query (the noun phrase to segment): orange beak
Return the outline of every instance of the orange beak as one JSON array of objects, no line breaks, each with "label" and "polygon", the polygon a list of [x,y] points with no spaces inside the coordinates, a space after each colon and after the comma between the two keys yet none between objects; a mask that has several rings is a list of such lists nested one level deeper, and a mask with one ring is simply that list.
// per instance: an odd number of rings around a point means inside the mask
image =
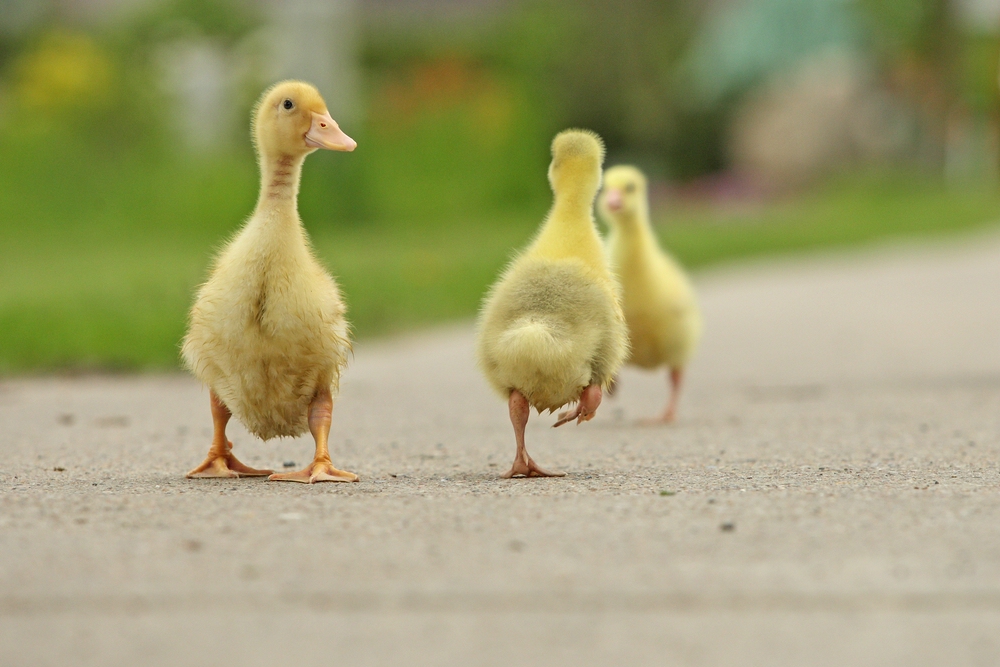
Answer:
[{"label": "orange beak", "polygon": [[620,191],[616,189],[609,189],[605,198],[605,204],[610,211],[617,211],[621,209],[623,205],[623,199]]},{"label": "orange beak", "polygon": [[311,126],[304,138],[307,145],[314,148],[341,151],[353,151],[358,144],[342,131],[339,126],[328,113],[321,113],[313,112]]}]

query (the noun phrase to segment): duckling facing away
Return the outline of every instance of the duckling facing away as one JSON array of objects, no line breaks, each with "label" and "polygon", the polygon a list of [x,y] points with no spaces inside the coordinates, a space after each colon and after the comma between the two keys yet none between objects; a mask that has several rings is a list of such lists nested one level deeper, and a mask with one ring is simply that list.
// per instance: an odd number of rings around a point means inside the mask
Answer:
[{"label": "duckling facing away", "polygon": [[[209,279],[198,291],[181,353],[191,371],[209,387],[215,434],[206,460],[186,476],[191,477],[237,477],[270,475],[270,479],[310,483],[322,481],[357,481],[357,475],[333,468],[327,445],[333,402],[350,347],[348,322],[336,283],[322,268],[314,256],[296,208],[301,169],[305,157],[319,148],[351,152],[357,145],[331,117],[319,92],[307,83],[286,80],[264,92],[254,112],[253,132],[261,173],[261,189],[256,209],[243,227],[218,256]],[[314,463],[299,472],[279,474],[251,468],[237,460],[224,430],[232,414],[261,439],[300,435],[309,429],[316,440]]]},{"label": "duckling facing away", "polygon": [[660,416],[646,423],[668,423],[674,421],[685,367],[696,347],[702,331],[702,321],[692,285],[682,268],[660,248],[650,224],[647,199],[647,182],[641,171],[632,166],[616,166],[607,170],[598,204],[599,211],[610,227],[609,254],[612,267],[622,284],[622,303],[631,343],[629,363],[651,369],[666,365],[669,370],[670,394],[666,407]]},{"label": "duckling facing away", "polygon": [[490,383],[508,401],[510,418],[515,432],[516,454],[512,467],[503,477],[561,476],[565,473],[548,472],[536,465],[525,449],[524,436],[530,408],[553,411],[576,401],[576,408],[559,415],[554,427],[575,419],[578,423],[592,419],[601,401],[602,394],[628,354],[627,330],[619,302],[617,282],[611,272],[592,215],[592,205],[600,184],[604,145],[596,134],[581,130],[568,130],[556,136],[552,145],[552,161],[547,175],[555,195],[554,205],[536,238],[510,265],[486,296],[480,313],[477,342],[478,361]]}]

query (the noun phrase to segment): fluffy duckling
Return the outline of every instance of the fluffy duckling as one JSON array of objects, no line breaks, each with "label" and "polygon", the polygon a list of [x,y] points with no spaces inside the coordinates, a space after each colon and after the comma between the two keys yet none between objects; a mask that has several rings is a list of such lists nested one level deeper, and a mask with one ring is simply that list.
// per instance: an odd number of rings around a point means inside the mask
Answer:
[{"label": "fluffy duckling", "polygon": [[577,408],[560,414],[554,427],[575,419],[578,423],[592,419],[601,401],[602,393],[625,360],[628,350],[627,330],[619,302],[617,282],[611,272],[592,215],[593,202],[600,184],[604,147],[598,135],[585,130],[567,130],[554,137],[548,178],[555,195],[554,204],[534,241],[516,257],[485,297],[478,324],[477,353],[479,364],[492,386],[507,400],[516,442],[516,455],[511,469],[503,477],[561,476],[565,473],[547,471],[536,465],[525,449],[524,436],[530,408],[553,411],[575,402]]},{"label": "fluffy duckling", "polygon": [[610,227],[609,254],[613,271],[617,274],[622,286],[622,303],[631,343],[630,364],[650,369],[667,365],[671,390],[666,407],[660,416],[646,423],[668,423],[674,421],[685,367],[698,344],[702,329],[702,322],[693,287],[683,269],[660,248],[649,221],[646,178],[636,167],[615,165],[604,174],[604,186],[598,201],[600,213]]},{"label": "fluffy duckling", "polygon": [[[188,478],[257,476],[270,475],[270,479],[310,483],[322,481],[357,481],[357,475],[333,467],[327,445],[333,402],[350,347],[349,327],[337,285],[316,260],[298,214],[297,199],[302,165],[306,156],[318,149],[353,151],[356,144],[331,117],[319,92],[306,82],[286,81],[265,90],[254,112],[253,133],[261,174],[261,189],[256,208],[239,233],[220,252],[208,281],[200,289],[190,314],[189,328],[181,352],[190,370],[209,387],[214,436],[206,461],[188,473]],[[224,430],[233,413],[254,434],[263,439],[300,435],[309,429],[316,441],[314,462],[302,471],[281,474],[250,468],[237,460]]]}]

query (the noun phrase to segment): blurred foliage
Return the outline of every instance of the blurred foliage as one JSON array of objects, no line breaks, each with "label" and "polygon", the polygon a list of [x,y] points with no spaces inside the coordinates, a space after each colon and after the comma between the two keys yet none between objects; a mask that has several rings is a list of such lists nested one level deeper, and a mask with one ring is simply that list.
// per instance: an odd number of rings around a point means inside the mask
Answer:
[{"label": "blurred foliage", "polygon": [[263,19],[254,6],[234,0],[170,0],[159,4],[155,4],[128,27],[128,32],[133,35],[137,43],[147,44],[195,34],[220,40],[228,46],[232,46],[263,25]]},{"label": "blurred foliage", "polygon": [[422,220],[462,218],[487,210],[502,214],[521,210],[547,197],[547,185],[537,178],[538,166],[547,162],[548,128],[526,90],[501,70],[487,66],[488,54],[457,46],[442,51],[430,50],[418,42],[407,48],[397,42],[391,49],[379,49],[378,41],[369,44],[367,65],[372,88],[365,137],[368,214],[373,219]]},{"label": "blurred foliage", "polygon": [[44,35],[36,47],[20,55],[14,66],[14,97],[27,114],[65,115],[69,109],[77,112],[90,108],[107,108],[114,75],[111,59],[89,36],[57,29]]},{"label": "blurred foliage", "polygon": [[176,0],[153,5],[127,22],[84,29],[69,21],[45,21],[18,35],[0,33],[0,101],[4,110],[0,115],[0,133],[12,141],[52,141],[69,142],[101,154],[143,153],[152,158],[170,152],[177,143],[170,134],[166,117],[171,107],[161,84],[162,75],[156,62],[157,50],[174,39],[198,37],[220,40],[231,47],[262,23],[243,3],[227,0]]},{"label": "blurred foliage", "polygon": [[[359,37],[364,120],[344,129],[360,143],[352,155],[321,152],[309,158],[303,177],[299,207],[318,251],[343,284],[358,335],[373,335],[474,313],[482,292],[513,251],[528,240],[552,201],[545,175],[553,133],[568,126],[589,126],[606,138],[610,162],[631,161],[649,171],[655,182],[692,179],[725,169],[724,132],[743,90],[729,95],[705,109],[688,104],[692,89],[676,71],[708,15],[707,4],[680,0],[525,0],[475,21],[367,22]],[[155,3],[123,22],[84,28],[55,14],[17,31],[0,30],[0,371],[72,367],[173,368],[192,292],[203,276],[212,253],[245,220],[256,200],[258,177],[249,140],[250,108],[264,86],[260,30],[267,24],[253,5],[235,0],[173,0]],[[999,216],[1000,198],[995,191],[963,186],[949,191],[933,179],[907,171],[899,180],[865,176],[746,211],[677,205],[660,231],[679,257],[697,267],[730,258],[865,242],[881,238],[969,229]],[[973,113],[998,114],[996,71],[1000,48],[995,34],[963,35],[937,21],[941,0],[851,0],[863,18],[882,76],[943,123],[944,100],[959,100]],[[175,44],[210,44],[243,66],[236,81],[233,120],[223,131],[235,139],[213,154],[186,153],[168,121],[177,108],[162,84],[162,54]]]},{"label": "blurred foliage", "polygon": [[962,54],[958,67],[958,87],[963,102],[974,111],[995,116],[1000,112],[1000,88],[998,88],[997,65],[1000,60],[1000,36],[987,34],[978,34],[967,37],[963,42]]},{"label": "blurred foliage", "polygon": [[949,17],[947,0],[857,0],[861,16],[865,17],[872,32],[872,44],[875,49],[886,54],[910,53],[929,59],[938,57],[953,26]]},{"label": "blurred foliage", "polygon": [[683,118],[678,115],[678,99],[684,94],[674,83],[673,72],[690,39],[699,16],[697,4],[680,0],[624,0],[613,3],[591,0],[571,2],[529,2],[512,18],[512,64],[534,83],[550,114],[550,132],[566,126],[584,126],[599,132],[613,153],[626,153],[656,175],[665,173],[669,162],[679,162],[671,152],[675,136],[683,132]]},{"label": "blurred foliage", "polygon": [[6,64],[6,103],[0,116],[0,132],[30,141],[72,141],[76,137],[99,133],[110,121],[120,94],[121,69],[115,55],[89,34],[60,28],[54,28],[27,39],[18,53]]},{"label": "blurred foliage", "polygon": [[[546,162],[549,137],[567,125],[595,129],[606,141],[610,161],[636,162],[655,179],[686,180],[725,169],[727,130],[745,88],[735,89],[706,108],[691,104],[692,82],[677,72],[705,25],[718,18],[714,7],[684,0],[524,0],[493,16],[459,24],[426,20],[401,27],[375,21],[363,24],[360,42],[365,114],[361,126],[347,128],[363,148],[348,160],[324,155],[306,178],[329,187],[304,188],[303,213],[325,225],[341,227],[390,218],[414,222],[456,218],[483,211],[509,212],[533,210],[547,199],[549,191],[532,176]],[[0,134],[57,134],[61,140],[89,141],[96,152],[133,151],[168,154],[179,144],[164,117],[174,103],[162,89],[159,58],[166,46],[187,40],[210,40],[251,72],[236,83],[238,112],[230,133],[240,156],[248,156],[249,108],[267,82],[253,78],[263,67],[256,36],[266,22],[254,5],[236,0],[169,0],[155,3],[128,21],[85,32],[47,21],[17,37],[0,33],[0,88]],[[973,113],[997,115],[996,65],[1000,52],[997,35],[958,35],[943,0],[849,0],[887,79],[921,110],[928,141],[941,147],[949,100],[961,100]],[[766,19],[767,0],[747,0],[742,9],[760,5]],[[822,0],[813,1],[818,15],[827,16]]]},{"label": "blurred foliage", "polygon": [[[5,160],[0,161],[0,220],[19,222],[0,226],[0,373],[61,369],[127,369],[176,368],[177,352],[192,294],[213,253],[253,206],[256,194],[254,166],[246,160],[227,158],[193,164],[131,158],[96,162],[88,152],[72,147],[29,147],[0,143]],[[661,238],[681,260],[696,269],[726,260],[856,245],[889,239],[943,234],[984,227],[1000,215],[1000,194],[994,189],[965,188],[950,190],[924,176],[905,174],[890,178],[874,175],[845,179],[790,201],[726,208],[678,203],[658,218]],[[473,315],[485,289],[514,251],[528,242],[546,211],[543,205],[530,214],[474,216],[430,225],[406,225],[394,220],[367,223],[352,229],[327,229],[307,218],[306,225],[319,255],[342,285],[356,335],[366,337]],[[43,150],[63,161],[71,177],[54,182],[48,170],[23,158],[28,150]],[[302,184],[306,194],[319,184]],[[534,175],[544,183],[544,168]],[[316,166],[310,157],[306,174]]]},{"label": "blurred foliage", "polygon": [[956,23],[954,3],[947,0],[857,0],[859,16],[870,32],[869,48],[879,58],[883,72],[897,90],[916,107],[921,124],[922,154],[937,170],[944,166],[950,115],[956,111],[971,113],[991,120],[995,129],[1000,105],[997,82],[997,63],[1000,58],[1000,36],[995,28],[992,32],[963,31]]}]

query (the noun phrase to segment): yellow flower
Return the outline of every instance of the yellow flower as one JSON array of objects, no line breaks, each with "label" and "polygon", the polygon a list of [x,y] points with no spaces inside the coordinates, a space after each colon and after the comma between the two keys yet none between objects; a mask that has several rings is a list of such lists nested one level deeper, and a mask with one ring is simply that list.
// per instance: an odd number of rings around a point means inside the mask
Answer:
[{"label": "yellow flower", "polygon": [[102,106],[109,98],[112,86],[113,70],[111,61],[104,51],[88,35],[63,31],[53,31],[46,36],[35,49],[22,55],[15,69],[14,99],[26,109],[48,110],[54,112],[71,108],[94,108]]}]

